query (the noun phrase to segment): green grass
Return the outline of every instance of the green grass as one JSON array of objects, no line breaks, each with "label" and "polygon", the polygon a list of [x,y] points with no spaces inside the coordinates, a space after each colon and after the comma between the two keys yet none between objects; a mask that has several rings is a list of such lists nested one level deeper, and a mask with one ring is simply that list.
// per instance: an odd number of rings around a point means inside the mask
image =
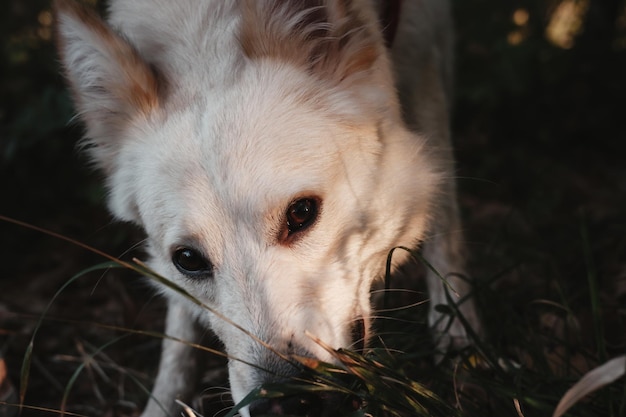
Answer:
[{"label": "green grass", "polygon": [[[429,337],[424,325],[415,325],[408,334],[395,329],[378,347],[372,348],[362,355],[353,352],[339,351],[334,354],[340,366],[314,363],[311,369],[311,388],[350,393],[361,399],[362,409],[341,416],[388,416],[550,416],[567,390],[576,383],[585,371],[601,363],[602,355],[592,352],[570,339],[566,340],[555,334],[532,326],[525,317],[511,317],[511,312],[504,307],[506,300],[500,300],[497,292],[485,289],[481,295],[482,300],[495,307],[490,313],[508,314],[505,319],[496,323],[488,323],[488,327],[498,330],[503,324],[512,342],[500,345],[488,338],[457,352],[450,352],[442,363],[433,364],[432,359],[436,353],[432,345],[423,342]],[[597,391],[577,399],[567,415],[576,416],[623,416],[626,399],[626,388],[623,369],[617,382],[600,384]],[[534,304],[539,308],[553,310],[562,315],[564,325],[570,319],[570,324],[576,323],[563,305],[543,300]],[[284,394],[293,394],[294,385],[273,385],[268,391],[274,397]],[[395,341],[403,344],[403,352],[390,350]],[[401,317],[398,322],[406,332],[408,317]],[[299,386],[304,393],[308,387]],[[257,398],[265,397],[257,391]],[[596,341],[596,346],[603,345],[601,341]]]},{"label": "green grass", "polygon": [[[581,227],[579,243],[586,267],[586,288],[567,286],[556,277],[547,277],[541,286],[552,289],[542,298],[512,297],[510,278],[524,269],[521,263],[501,270],[491,276],[479,277],[474,296],[479,302],[488,336],[461,350],[448,352],[441,362],[433,363],[437,354],[426,325],[427,304],[418,302],[404,308],[391,309],[381,314],[376,323],[377,335],[368,349],[362,353],[328,349],[338,363],[332,365],[308,358],[291,357],[307,372],[292,383],[266,385],[251,393],[239,406],[244,406],[258,398],[274,398],[311,393],[341,393],[349,403],[336,417],[473,416],[551,416],[562,397],[585,373],[601,365],[619,350],[607,343],[606,334],[608,330],[597,273],[594,268],[588,233],[585,227]],[[68,402],[78,381],[97,380],[111,372],[125,374],[127,383],[125,395],[135,398],[137,410],[146,398],[149,380],[129,364],[117,364],[106,355],[124,340],[140,334],[157,339],[165,337],[162,333],[101,324],[117,334],[91,347],[71,369],[70,376],[62,385],[58,409],[82,415],[75,397],[69,408]],[[626,379],[623,371],[613,370],[610,380],[597,382],[592,393],[575,398],[566,416],[624,416],[626,411]],[[94,275],[93,271],[121,267],[146,276],[181,293],[193,302],[199,302],[179,288],[135,262],[124,262],[109,256],[109,262],[80,272],[66,282],[50,301],[34,331],[25,354],[21,375],[20,398],[26,399],[33,359],[33,347],[42,342],[37,334],[41,326],[55,322],[48,315],[48,310],[67,288]],[[586,303],[590,324],[584,325],[576,312]],[[226,402],[220,415],[234,416],[238,407],[229,410]],[[100,383],[90,382],[101,401],[108,401],[97,388]],[[220,354],[209,347],[196,346],[214,355]],[[424,294],[413,292],[409,298],[426,298]],[[445,308],[451,317],[460,313],[455,309]],[[56,324],[77,324],[66,318]],[[78,400],[90,401],[89,395],[82,394]],[[31,406],[26,400],[24,411],[27,415]],[[599,369],[601,375],[610,375],[610,371]],[[115,386],[114,379],[109,378],[109,384]]]}]

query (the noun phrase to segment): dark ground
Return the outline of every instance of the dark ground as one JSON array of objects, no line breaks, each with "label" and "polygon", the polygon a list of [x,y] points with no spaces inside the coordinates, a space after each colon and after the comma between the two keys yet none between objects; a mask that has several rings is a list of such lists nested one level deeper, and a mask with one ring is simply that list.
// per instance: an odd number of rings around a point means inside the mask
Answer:
[{"label": "dark ground", "polygon": [[[588,280],[592,276],[599,287],[607,354],[616,355],[626,352],[626,53],[626,7],[623,1],[591,1],[581,32],[570,49],[559,48],[545,40],[544,30],[557,2],[474,0],[456,3],[458,49],[457,92],[454,127],[461,202],[474,275],[483,282],[501,274],[492,285],[513,317],[524,317],[548,328],[560,319],[554,313],[537,307],[539,299],[566,302],[578,319],[580,343],[595,350]],[[143,237],[129,226],[114,224],[104,208],[100,178],[86,167],[86,160],[74,150],[81,128],[65,126],[71,114],[49,38],[48,2],[9,0],[0,5],[1,60],[0,65],[0,214],[60,233],[127,260],[142,253],[134,247]],[[100,324],[143,330],[160,330],[163,305],[134,273],[117,270],[91,273],[70,285],[56,300],[36,338],[26,404],[59,409],[70,376],[81,363],[88,364],[68,396],[68,410],[91,416],[134,415],[145,399],[133,381],[150,384],[158,354],[159,339],[103,328]],[[61,285],[76,274],[105,260],[72,244],[0,220],[0,348],[13,382],[19,384],[21,362],[38,318]],[[502,306],[482,308],[493,344],[516,345],[505,321],[493,314],[502,314]],[[518,7],[529,11],[530,20],[518,26],[510,18]],[[209,357],[207,367],[218,380],[224,382],[219,360]],[[112,340],[116,342],[93,360],[88,356]],[[24,410],[24,416],[50,415],[43,412]],[[220,395],[226,390],[214,389],[208,393]],[[522,42],[512,45],[516,35]]]}]

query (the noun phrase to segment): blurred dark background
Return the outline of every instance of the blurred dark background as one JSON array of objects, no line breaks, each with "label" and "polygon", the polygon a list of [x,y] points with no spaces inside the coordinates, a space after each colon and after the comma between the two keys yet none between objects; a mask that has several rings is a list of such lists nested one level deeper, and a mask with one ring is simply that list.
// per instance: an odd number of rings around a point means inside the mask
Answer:
[{"label": "blurred dark background", "polygon": [[[583,324],[590,319],[585,293],[589,275],[599,282],[610,350],[624,352],[626,289],[626,23],[626,2],[622,0],[454,0],[457,39],[456,100],[453,129],[458,165],[459,185],[467,238],[470,242],[472,271],[479,279],[510,269],[505,280],[494,284],[513,308],[525,309],[530,299],[564,293]],[[119,257],[143,238],[133,227],[115,224],[106,211],[100,176],[89,169],[85,158],[75,150],[82,128],[69,122],[74,114],[60,72],[53,44],[52,17],[49,0],[3,0],[0,4],[0,214],[73,238]],[[58,408],[67,379],[91,343],[110,339],[89,322],[158,330],[163,307],[134,275],[113,271],[75,282],[63,293],[48,315],[62,319],[61,324],[46,324],[38,336],[27,403]],[[14,383],[18,383],[20,362],[36,321],[57,289],[72,276],[104,259],[76,246],[6,221],[0,221],[0,350]],[[136,412],[135,403],[124,401],[123,386],[129,375],[114,370],[117,362],[143,369],[156,361],[158,340],[148,339],[114,349],[106,373],[109,383],[93,367],[88,380],[74,390],[75,409],[80,411],[81,395],[97,398],[81,411],[89,415],[115,415]],[[508,337],[504,331],[492,326],[493,339]],[[103,399],[111,397],[107,390],[116,392],[114,407]],[[72,318],[85,323],[69,323]]]}]

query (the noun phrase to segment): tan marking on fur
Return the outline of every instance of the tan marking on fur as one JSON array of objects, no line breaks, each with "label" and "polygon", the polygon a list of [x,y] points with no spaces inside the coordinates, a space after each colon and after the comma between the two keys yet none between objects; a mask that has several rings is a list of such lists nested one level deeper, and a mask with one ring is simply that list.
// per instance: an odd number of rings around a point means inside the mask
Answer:
[{"label": "tan marking on fur", "polygon": [[[128,104],[131,110],[136,110],[141,112],[148,113],[157,107],[159,102],[158,92],[159,84],[155,73],[139,54],[127,41],[116,34],[104,23],[94,11],[74,1],[69,0],[55,0],[54,5],[55,11],[61,11],[73,15],[76,19],[81,21],[97,34],[100,41],[105,44],[104,49],[111,55],[111,59],[116,63],[122,74],[121,79],[109,79],[104,81],[101,87],[107,90],[110,94]],[[62,54],[64,49],[61,38],[57,36],[60,44],[58,49]],[[80,100],[77,94],[76,99]]]},{"label": "tan marking on fur", "polygon": [[242,20],[239,39],[244,52],[250,59],[271,58],[282,60],[304,67],[312,72],[339,82],[356,73],[370,69],[380,54],[384,53],[377,29],[366,25],[365,21],[355,9],[352,1],[304,0],[281,1],[273,0],[243,0],[242,5]]}]

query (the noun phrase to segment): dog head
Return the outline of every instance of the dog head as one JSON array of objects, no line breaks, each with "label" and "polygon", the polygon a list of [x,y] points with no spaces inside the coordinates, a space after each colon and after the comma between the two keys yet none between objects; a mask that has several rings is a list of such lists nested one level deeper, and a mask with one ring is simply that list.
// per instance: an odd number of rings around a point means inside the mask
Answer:
[{"label": "dog head", "polygon": [[[279,375],[287,377],[295,371],[280,357],[294,354],[328,360],[333,358],[313,338],[335,348],[363,345],[370,323],[370,289],[374,279],[381,276],[389,250],[398,245],[414,246],[423,236],[439,175],[424,150],[424,140],[403,128],[387,54],[371,9],[356,9],[360,1],[240,1],[190,8],[191,2],[163,2],[159,7],[140,0],[111,5],[111,21],[115,31],[92,12],[67,2],[57,2],[59,47],[80,117],[87,127],[86,147],[107,177],[110,210],[119,218],[140,225],[147,232],[151,266],[211,309],[197,308],[197,316],[214,330],[232,359],[229,366],[231,386],[236,402],[255,387]],[[164,290],[173,299],[181,295]]]}]

